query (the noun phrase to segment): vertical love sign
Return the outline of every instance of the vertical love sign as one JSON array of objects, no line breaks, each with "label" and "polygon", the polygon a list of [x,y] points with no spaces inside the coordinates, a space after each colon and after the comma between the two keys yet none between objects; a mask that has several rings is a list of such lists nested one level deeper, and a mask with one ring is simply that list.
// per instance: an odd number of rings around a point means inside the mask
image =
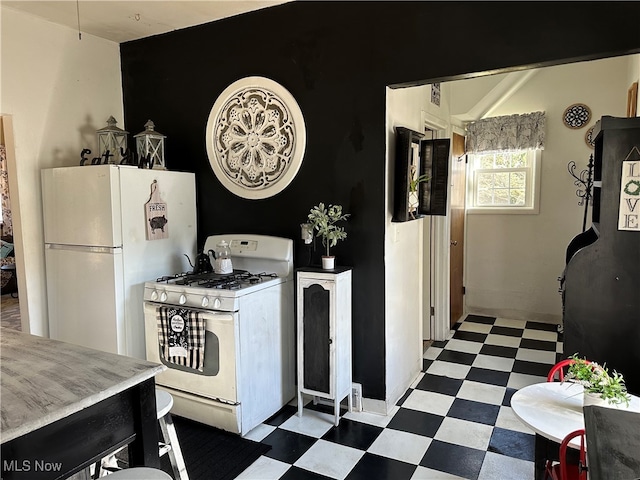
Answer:
[{"label": "vertical love sign", "polygon": [[169,237],[168,229],[167,204],[160,198],[159,187],[156,179],[151,185],[151,195],[149,200],[145,205],[145,212],[147,240],[155,240],[167,238]]},{"label": "vertical love sign", "polygon": [[622,161],[622,171],[620,197],[620,201],[618,230],[636,231],[640,232],[640,160],[629,161],[629,160]]}]

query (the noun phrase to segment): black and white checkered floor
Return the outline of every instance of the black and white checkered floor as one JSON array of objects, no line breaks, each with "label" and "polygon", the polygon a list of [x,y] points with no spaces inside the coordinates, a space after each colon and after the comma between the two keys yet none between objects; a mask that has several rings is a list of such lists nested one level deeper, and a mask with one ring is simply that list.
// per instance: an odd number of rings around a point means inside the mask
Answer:
[{"label": "black and white checkered floor", "polygon": [[445,342],[436,342],[425,352],[423,372],[388,416],[354,412],[343,414],[338,427],[333,427],[330,407],[308,404],[302,417],[297,416],[295,407],[289,406],[248,434],[247,438],[269,444],[272,448],[237,478],[262,480],[351,479],[375,480],[432,479],[528,480],[534,477],[534,436],[514,415],[510,407],[510,398],[516,390],[529,384],[543,382],[550,368],[562,355],[561,336],[554,325],[473,315],[468,315],[457,327],[453,337]]}]

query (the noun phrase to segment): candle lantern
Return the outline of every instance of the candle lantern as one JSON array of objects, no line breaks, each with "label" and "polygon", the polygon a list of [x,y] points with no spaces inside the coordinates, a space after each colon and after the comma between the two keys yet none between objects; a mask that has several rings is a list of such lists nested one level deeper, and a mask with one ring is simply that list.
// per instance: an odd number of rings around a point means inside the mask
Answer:
[{"label": "candle lantern", "polygon": [[117,122],[113,116],[110,116],[107,122],[107,126],[97,130],[96,132],[98,141],[98,150],[101,157],[103,157],[108,154],[107,158],[103,159],[102,163],[119,164],[122,159],[121,149],[126,151],[127,147],[127,138],[128,132],[116,126]]},{"label": "candle lantern", "polygon": [[155,130],[155,124],[149,119],[145,124],[145,130],[135,136],[137,153],[140,160],[147,159],[152,165],[154,169],[166,169],[165,165],[164,150],[164,141],[166,136],[156,131]]}]

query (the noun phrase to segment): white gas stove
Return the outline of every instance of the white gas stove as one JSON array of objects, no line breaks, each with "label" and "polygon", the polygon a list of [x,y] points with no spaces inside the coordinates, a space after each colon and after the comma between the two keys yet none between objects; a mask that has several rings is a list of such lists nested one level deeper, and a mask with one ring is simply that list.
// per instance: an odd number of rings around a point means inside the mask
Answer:
[{"label": "white gas stove", "polygon": [[177,305],[193,308],[231,312],[239,309],[239,298],[280,283],[293,280],[293,244],[291,240],[282,238],[243,234],[245,235],[218,235],[208,237],[204,247],[205,252],[212,251],[221,240],[225,240],[229,243],[234,270],[232,274],[218,274],[211,272],[201,273],[185,272],[164,276],[155,281],[145,283],[144,300],[169,305]]},{"label": "white gas stove", "polygon": [[196,274],[188,272],[162,277],[153,282],[146,282],[144,300],[171,305],[178,305],[193,308],[231,312],[238,310],[240,297],[241,297],[288,280],[273,273],[253,273],[243,270],[235,270],[230,274],[216,274],[211,272]]},{"label": "white gas stove", "polygon": [[[169,368],[156,377],[156,384],[173,395],[175,414],[243,435],[275,413],[295,396],[295,357],[293,279],[293,240],[283,238],[242,234],[209,236],[205,243],[203,251],[213,250],[222,239],[230,245],[233,273],[225,274],[184,272],[165,276],[145,283],[144,300],[146,351],[148,360],[164,364]],[[205,328],[204,367],[202,371],[176,363],[169,358],[164,358],[160,340],[164,336],[159,332],[165,313],[204,320]]]}]

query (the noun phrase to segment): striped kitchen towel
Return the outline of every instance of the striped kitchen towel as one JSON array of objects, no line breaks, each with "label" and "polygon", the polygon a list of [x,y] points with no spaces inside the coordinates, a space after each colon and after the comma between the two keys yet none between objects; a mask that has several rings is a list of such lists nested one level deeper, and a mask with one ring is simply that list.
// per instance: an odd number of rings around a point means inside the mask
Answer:
[{"label": "striped kitchen towel", "polygon": [[205,321],[201,314],[197,311],[185,308],[169,307],[156,307],[160,351],[162,358],[166,361],[201,371],[202,373],[204,366],[205,342]]}]

